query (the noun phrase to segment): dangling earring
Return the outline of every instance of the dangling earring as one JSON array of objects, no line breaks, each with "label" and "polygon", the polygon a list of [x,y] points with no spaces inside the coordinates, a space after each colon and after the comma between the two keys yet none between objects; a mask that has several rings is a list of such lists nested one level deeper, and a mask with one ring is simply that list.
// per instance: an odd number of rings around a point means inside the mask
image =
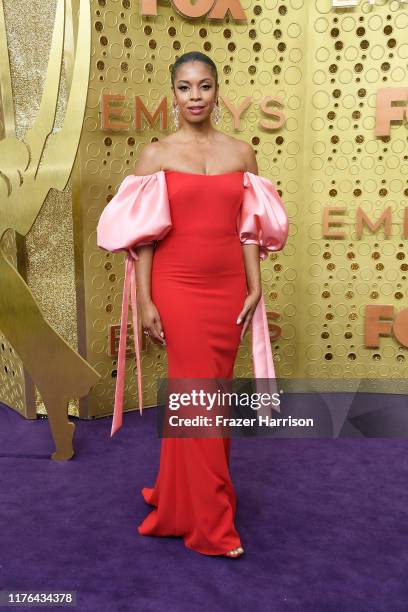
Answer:
[{"label": "dangling earring", "polygon": [[179,113],[180,115],[179,105],[177,104],[172,106],[172,118],[173,124],[176,130],[179,128]]},{"label": "dangling earring", "polygon": [[220,108],[216,102],[213,107],[212,113],[211,113],[214,123],[218,125],[220,122],[221,117],[221,113]]}]

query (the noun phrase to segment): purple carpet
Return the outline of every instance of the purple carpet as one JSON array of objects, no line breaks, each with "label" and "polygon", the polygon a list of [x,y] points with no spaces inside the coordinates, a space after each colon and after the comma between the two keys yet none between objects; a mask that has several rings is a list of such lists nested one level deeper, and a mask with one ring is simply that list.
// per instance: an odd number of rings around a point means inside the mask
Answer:
[{"label": "purple carpet", "polygon": [[236,525],[247,553],[240,560],[205,556],[185,548],[180,538],[159,538],[140,536],[135,529],[151,508],[144,503],[139,489],[153,485],[159,459],[155,409],[125,414],[123,428],[110,440],[111,418],[83,421],[70,417],[76,423],[75,442],[76,454],[70,462],[53,462],[48,457],[54,449],[47,420],[27,421],[0,403],[0,477],[1,525],[0,548],[0,590],[76,590],[78,612],[145,611],[157,612],[255,609],[265,611],[407,612],[408,608],[408,551],[408,442],[405,438],[273,439],[236,438],[232,440],[231,471],[238,498]]}]

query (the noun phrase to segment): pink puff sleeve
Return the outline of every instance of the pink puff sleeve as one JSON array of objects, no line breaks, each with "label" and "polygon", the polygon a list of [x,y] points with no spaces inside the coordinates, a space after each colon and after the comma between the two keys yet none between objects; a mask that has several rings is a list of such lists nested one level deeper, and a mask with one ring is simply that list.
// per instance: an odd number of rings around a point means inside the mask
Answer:
[{"label": "pink puff sleeve", "polygon": [[288,217],[280,196],[272,182],[265,177],[256,175],[250,172],[244,172],[244,195],[238,222],[238,231],[242,244],[258,244],[260,248],[260,259],[264,260],[267,256],[269,251],[277,251],[284,248],[288,235]]},{"label": "pink puff sleeve", "polygon": [[[275,187],[270,180],[247,171],[244,175],[244,193],[237,224],[238,235],[242,244],[258,244],[261,262],[267,257],[269,252],[281,250],[285,246],[288,236],[289,223],[287,214],[283,203]],[[266,379],[275,379],[275,371],[271,349],[269,331],[263,292],[261,298],[257,305],[252,320],[252,353],[255,378]],[[273,385],[268,383],[270,386],[271,390]]]},{"label": "pink puff sleeve", "polygon": [[142,378],[138,326],[136,274],[133,261],[138,260],[137,247],[149,244],[155,245],[156,241],[161,240],[170,230],[172,226],[165,174],[163,170],[143,176],[130,175],[123,180],[116,194],[104,208],[97,224],[97,246],[105,250],[113,252],[126,251],[124,283],[123,290],[115,399],[111,436],[122,426],[126,351],[126,342],[128,319],[129,297],[130,292],[134,341],[137,366],[139,406],[142,415]]}]

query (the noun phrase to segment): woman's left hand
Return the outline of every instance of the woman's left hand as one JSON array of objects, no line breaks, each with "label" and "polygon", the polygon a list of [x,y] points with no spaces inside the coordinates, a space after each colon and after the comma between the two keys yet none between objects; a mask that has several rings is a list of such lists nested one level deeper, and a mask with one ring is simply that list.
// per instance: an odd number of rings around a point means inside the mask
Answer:
[{"label": "woman's left hand", "polygon": [[240,341],[242,341],[249,327],[257,305],[261,298],[262,294],[261,292],[255,292],[247,295],[242,309],[238,316],[237,324],[243,323],[243,327],[241,332]]}]

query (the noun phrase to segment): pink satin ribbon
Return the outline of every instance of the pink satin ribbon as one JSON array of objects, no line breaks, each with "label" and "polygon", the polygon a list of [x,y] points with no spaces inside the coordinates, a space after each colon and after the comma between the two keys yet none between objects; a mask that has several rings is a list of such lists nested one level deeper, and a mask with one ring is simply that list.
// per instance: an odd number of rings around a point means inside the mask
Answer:
[{"label": "pink satin ribbon", "polygon": [[270,342],[269,331],[265,303],[263,292],[260,300],[259,300],[252,319],[252,349],[254,372],[254,378],[275,378],[275,372]]},{"label": "pink satin ribbon", "polygon": [[[125,274],[122,303],[118,359],[114,409],[111,433],[111,438],[122,425],[125,375],[126,346],[129,300],[130,291],[135,352],[136,356],[138,394],[140,415],[143,411],[142,384],[141,360],[138,327],[137,294],[134,261],[138,259],[136,252],[129,249],[125,262]],[[251,324],[252,332],[252,349],[254,373],[254,378],[267,379],[275,379],[275,372],[270,342],[268,323],[263,293],[254,313]],[[256,387],[261,392],[266,392],[265,388]]]},{"label": "pink satin ribbon", "polygon": [[[268,323],[263,292],[261,298],[256,307],[252,320],[252,349],[254,373],[256,392],[260,394],[268,394],[271,398],[276,396],[278,391],[276,381],[275,371],[271,347]],[[272,417],[272,410],[276,410],[280,414],[280,406],[271,399],[270,403],[266,403],[258,410],[258,416],[262,415]]]},{"label": "pink satin ribbon", "polygon": [[111,438],[122,425],[124,392],[127,330],[129,301],[129,290],[131,295],[131,304],[133,331],[137,370],[137,377],[139,406],[140,414],[142,414],[143,408],[140,346],[138,328],[137,293],[137,287],[134,262],[138,257],[135,251],[129,249],[125,261],[125,274],[123,292],[121,315],[119,345],[116,383],[114,409],[111,432]]}]

